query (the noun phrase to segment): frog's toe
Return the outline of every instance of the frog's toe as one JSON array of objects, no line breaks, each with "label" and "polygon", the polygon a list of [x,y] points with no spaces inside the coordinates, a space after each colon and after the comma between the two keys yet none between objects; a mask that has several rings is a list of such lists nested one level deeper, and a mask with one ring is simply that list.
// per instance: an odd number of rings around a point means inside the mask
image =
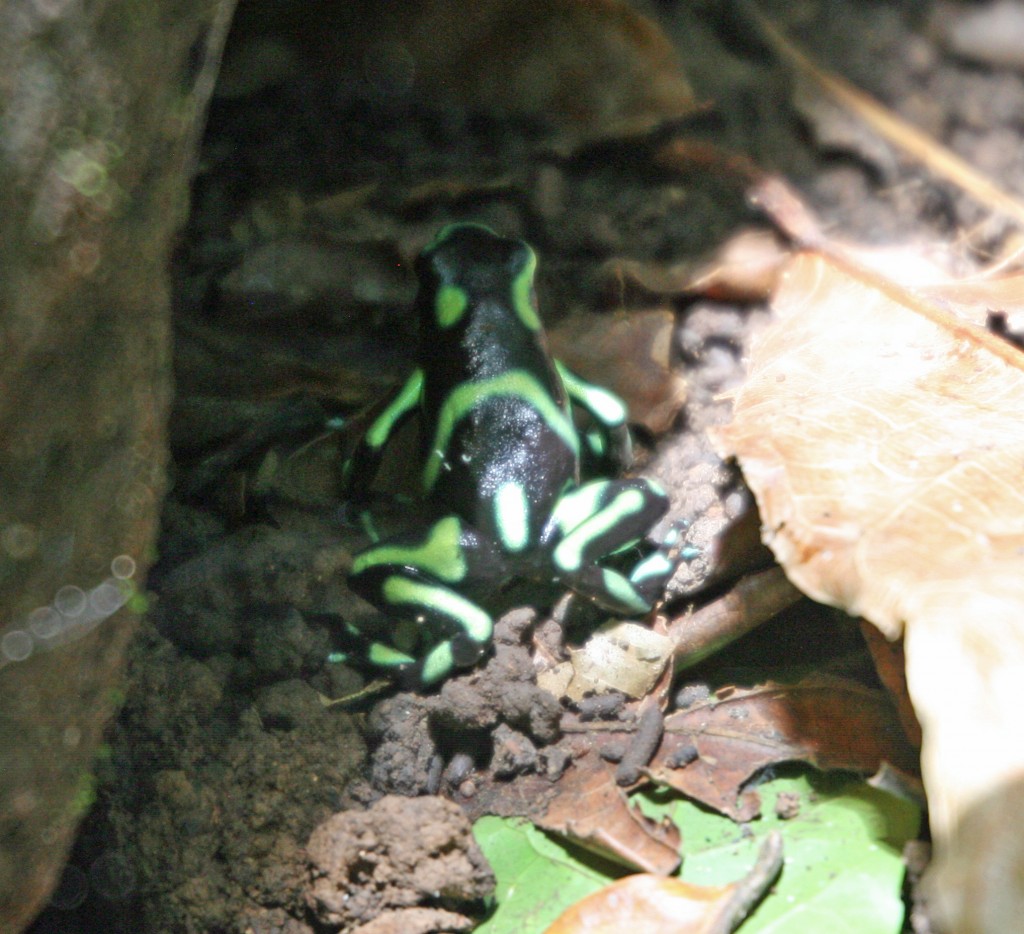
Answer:
[{"label": "frog's toe", "polygon": [[676,562],[676,567],[680,563],[692,561],[703,554],[703,550],[696,546],[689,544],[685,541],[685,535],[691,526],[691,522],[686,519],[673,521],[659,544],[657,553],[662,553]]},{"label": "frog's toe", "polygon": [[454,667],[469,667],[475,664],[483,655],[487,647],[487,643],[482,643],[476,640],[466,633],[460,633],[450,639]]},{"label": "frog's toe", "polygon": [[662,598],[665,590],[681,564],[691,561],[703,553],[699,548],[685,543],[684,534],[690,524],[687,520],[673,523],[659,546],[635,565],[629,576],[629,582],[640,597],[652,606]]},{"label": "frog's toe", "polygon": [[487,644],[476,641],[465,633],[460,633],[435,645],[416,663],[393,667],[392,672],[398,682],[406,689],[415,689],[433,686],[448,677],[454,669],[468,668],[474,665],[486,651]]}]

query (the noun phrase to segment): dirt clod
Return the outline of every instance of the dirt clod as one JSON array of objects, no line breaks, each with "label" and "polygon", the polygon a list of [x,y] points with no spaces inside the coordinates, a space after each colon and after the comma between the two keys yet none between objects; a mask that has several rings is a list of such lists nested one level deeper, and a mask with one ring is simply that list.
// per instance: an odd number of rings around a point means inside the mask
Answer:
[{"label": "dirt clod", "polygon": [[494,878],[472,836],[470,824],[458,806],[437,797],[409,798],[387,795],[365,812],[349,811],[335,814],[314,830],[307,845],[312,870],[307,902],[321,922],[345,928],[372,921],[386,914],[403,916],[408,909],[413,912],[403,927],[374,927],[367,930],[434,930],[422,927],[424,908],[453,907],[474,902],[492,893]]}]

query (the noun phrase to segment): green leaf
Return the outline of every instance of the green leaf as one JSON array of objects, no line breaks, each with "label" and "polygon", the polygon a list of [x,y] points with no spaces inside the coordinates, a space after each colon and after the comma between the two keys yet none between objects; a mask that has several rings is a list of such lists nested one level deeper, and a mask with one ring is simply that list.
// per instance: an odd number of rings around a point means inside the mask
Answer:
[{"label": "green leaf", "polygon": [[[902,860],[903,845],[918,834],[921,814],[917,806],[848,776],[806,772],[796,777],[777,779],[760,787],[764,816],[743,828],[686,800],[675,799],[656,805],[641,795],[641,808],[651,816],[667,816],[683,829],[685,854],[681,878],[698,885],[730,884],[749,870],[764,836],[776,829],[783,835],[785,863],[778,883],[741,928],[742,934],[801,934],[811,931],[827,931],[831,934],[899,934],[905,910],[900,894],[905,870]],[[800,813],[786,821],[775,814],[776,799],[781,792],[797,796]]]},{"label": "green leaf", "polygon": [[475,929],[477,934],[532,934],[543,931],[569,906],[621,875],[608,864],[596,862],[584,852],[563,846],[525,820],[485,817],[475,822],[473,833],[495,873],[498,908],[493,916]]},{"label": "green leaf", "polygon": [[[901,856],[904,843],[916,836],[921,818],[917,807],[848,776],[807,771],[797,777],[776,779],[760,786],[764,816],[746,827],[664,791],[651,791],[633,797],[650,817],[671,819],[682,829],[685,855],[681,878],[698,885],[730,884],[749,872],[764,837],[774,828],[784,837],[785,865],[779,881],[741,929],[741,934],[806,934],[810,931],[827,931],[831,934],[899,934],[904,911],[900,893],[904,871]],[[623,874],[620,868],[560,843],[525,821],[487,817],[474,824],[474,835],[496,874],[498,911],[477,929],[478,934],[539,934],[572,904]],[[800,813],[786,821],[775,815],[775,803],[780,792],[797,796]]]}]

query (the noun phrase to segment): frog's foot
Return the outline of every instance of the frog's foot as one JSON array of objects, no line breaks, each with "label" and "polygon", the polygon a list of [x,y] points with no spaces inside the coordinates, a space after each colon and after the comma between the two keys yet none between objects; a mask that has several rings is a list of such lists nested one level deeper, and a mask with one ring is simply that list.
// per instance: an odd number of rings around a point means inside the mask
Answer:
[{"label": "frog's foot", "polygon": [[[370,665],[393,673],[406,686],[431,685],[446,678],[453,669],[472,666],[490,645],[494,621],[486,611],[448,586],[413,568],[394,565],[375,565],[351,576],[350,584],[352,590],[397,620],[387,642],[365,638],[361,654]],[[362,633],[350,631],[348,635],[358,637]]]},{"label": "frog's foot", "polygon": [[551,553],[559,578],[574,590],[611,612],[622,616],[646,614],[663,594],[666,585],[682,562],[694,558],[699,552],[681,544],[683,524],[674,526],[661,544],[637,563],[628,575],[601,565],[600,561],[637,544],[668,509],[668,498],[658,485],[644,477],[614,481],[595,481],[565,496],[556,509],[556,519],[564,533]]},{"label": "frog's foot", "polygon": [[414,690],[432,685],[444,679],[455,669],[471,667],[484,653],[487,644],[478,643],[464,633],[459,633],[430,647],[422,657],[418,657],[410,651],[385,642],[370,639],[349,628],[345,640],[349,650],[332,652],[328,657],[329,662],[352,662],[371,666],[389,674],[404,690]]},{"label": "frog's foot", "polygon": [[690,524],[686,519],[673,523],[668,532],[657,547],[634,566],[627,579],[639,596],[648,602],[648,609],[662,599],[666,588],[680,566],[702,555],[701,549],[685,543],[683,535]]},{"label": "frog's foot", "polygon": [[422,533],[412,533],[384,540],[355,555],[348,583],[351,589],[397,622],[385,641],[370,641],[364,654],[368,663],[400,674],[407,683],[433,684],[445,678],[454,667],[468,667],[476,662],[489,645],[493,629],[492,616],[462,593],[484,593],[507,574],[501,553],[493,542],[454,516],[444,516]]},{"label": "frog's foot", "polygon": [[571,575],[562,576],[563,581],[575,591],[613,614],[620,616],[645,616],[662,597],[666,587],[681,563],[695,556],[691,551],[688,558],[669,554],[660,549],[643,558],[627,576],[619,571],[596,564],[587,565]]}]

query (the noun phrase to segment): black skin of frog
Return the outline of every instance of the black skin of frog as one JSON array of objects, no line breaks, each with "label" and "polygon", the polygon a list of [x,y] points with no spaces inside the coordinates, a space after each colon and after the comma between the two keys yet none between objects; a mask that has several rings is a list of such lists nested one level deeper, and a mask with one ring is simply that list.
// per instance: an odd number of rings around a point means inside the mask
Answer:
[{"label": "black skin of frog", "polygon": [[[416,368],[384,405],[357,444],[345,467],[345,493],[352,508],[364,509],[387,442],[409,418],[419,417],[421,437],[420,492],[431,519],[423,526],[374,543],[354,556],[349,581],[351,588],[394,622],[386,639],[348,622],[349,635],[363,639],[363,659],[411,684],[430,685],[445,679],[454,669],[473,666],[490,645],[494,620],[485,605],[506,583],[520,579],[560,584],[621,617],[645,615],[661,596],[679,561],[693,556],[689,549],[679,550],[675,530],[625,572],[604,564],[642,541],[668,510],[669,498],[653,480],[642,477],[581,479],[581,463],[598,462],[613,474],[631,462],[626,405],[610,391],[583,381],[548,353],[533,286],[536,257],[530,246],[477,224],[461,223],[444,227],[417,260],[420,340]],[[572,406],[586,411],[592,428],[582,433],[574,424]]]}]

